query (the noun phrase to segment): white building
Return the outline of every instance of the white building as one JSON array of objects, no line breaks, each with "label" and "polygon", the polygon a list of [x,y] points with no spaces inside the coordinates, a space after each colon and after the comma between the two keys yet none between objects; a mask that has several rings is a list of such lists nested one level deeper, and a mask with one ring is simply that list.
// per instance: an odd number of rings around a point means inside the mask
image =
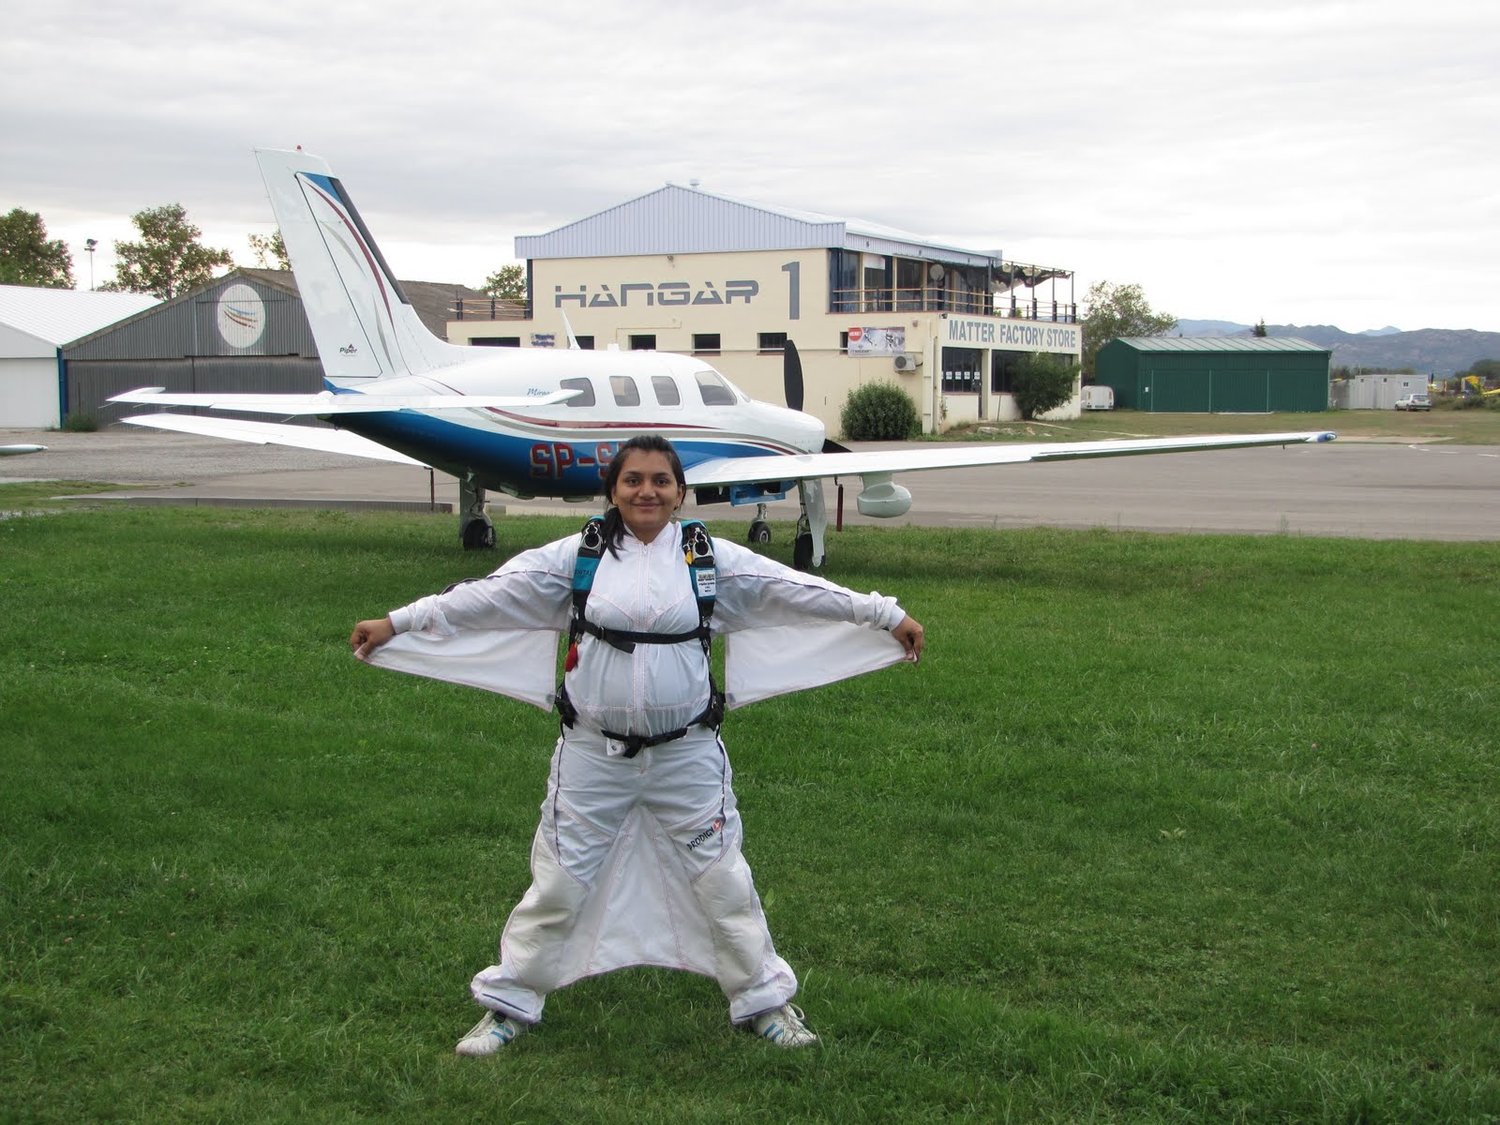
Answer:
[{"label": "white building", "polygon": [[0,428],[57,428],[64,413],[61,347],[160,303],[153,295],[10,286],[0,286]]},{"label": "white building", "polygon": [[[874,381],[894,382],[909,393],[929,433],[970,422],[1020,417],[1009,389],[1015,362],[1029,352],[1049,352],[1078,361],[1082,343],[1069,271],[1007,262],[999,252],[972,252],[871,223],[760,205],[670,184],[663,188],[542,235],[516,238],[516,257],[526,261],[528,299],[523,308],[503,302],[462,301],[446,335],[452,342],[491,346],[566,347],[569,325],[584,347],[663,350],[704,356],[754,398],[781,401],[783,343],[793,339],[803,362],[806,392],[803,406],[836,434],[845,398],[857,386]],[[1078,392],[1054,417],[1077,417]]]}]

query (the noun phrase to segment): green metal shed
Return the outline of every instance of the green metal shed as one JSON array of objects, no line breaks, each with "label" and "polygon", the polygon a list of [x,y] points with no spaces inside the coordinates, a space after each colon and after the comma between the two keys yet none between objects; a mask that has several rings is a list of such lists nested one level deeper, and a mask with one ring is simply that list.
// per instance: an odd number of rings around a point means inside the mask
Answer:
[{"label": "green metal shed", "polygon": [[1329,409],[1331,351],[1301,339],[1289,337],[1160,337],[1122,337],[1104,344],[1097,353],[1095,383],[1113,388],[1116,407],[1152,412],[1253,413],[1288,411],[1321,411]]}]

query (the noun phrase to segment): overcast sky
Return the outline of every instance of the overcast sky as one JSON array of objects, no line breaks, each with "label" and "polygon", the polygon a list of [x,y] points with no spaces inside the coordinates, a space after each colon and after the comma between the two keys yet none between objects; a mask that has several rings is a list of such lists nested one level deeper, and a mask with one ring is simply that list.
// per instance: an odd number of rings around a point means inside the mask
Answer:
[{"label": "overcast sky", "polygon": [[0,210],[32,209],[74,249],[78,284],[90,284],[83,239],[96,237],[95,280],[113,277],[112,241],[134,237],[130,213],[180,201],[211,243],[253,265],[246,236],[274,229],[251,149],[301,146],[330,160],[400,277],[474,284],[513,259],[513,244],[675,181],[750,200],[877,221],[943,242],[1075,271],[1077,299],[1096,281],[1141,283],[1153,308],[1186,318],[1371,327],[1500,329],[1500,6],[1475,0],[1138,0],[1003,3],[641,2],[344,3],[235,5],[161,0],[9,0],[0,45]]}]

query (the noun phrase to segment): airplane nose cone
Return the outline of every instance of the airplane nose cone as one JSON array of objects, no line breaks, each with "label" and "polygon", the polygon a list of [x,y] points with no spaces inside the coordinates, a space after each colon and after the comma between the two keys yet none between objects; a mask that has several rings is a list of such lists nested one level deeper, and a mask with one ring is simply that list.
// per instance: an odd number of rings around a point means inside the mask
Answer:
[{"label": "airplane nose cone", "polygon": [[778,420],[784,425],[785,440],[803,452],[822,452],[826,437],[826,428],[823,422],[814,416],[803,412],[777,407]]}]

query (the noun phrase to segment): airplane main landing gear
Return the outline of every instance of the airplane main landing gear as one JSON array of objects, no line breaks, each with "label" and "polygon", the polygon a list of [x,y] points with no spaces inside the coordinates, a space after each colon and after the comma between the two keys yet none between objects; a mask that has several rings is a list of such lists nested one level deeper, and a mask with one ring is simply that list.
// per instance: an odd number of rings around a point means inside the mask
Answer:
[{"label": "airplane main landing gear", "polygon": [[493,549],[496,545],[496,534],[492,522],[487,518],[470,520],[463,524],[460,534],[462,545],[465,550],[484,549]]},{"label": "airplane main landing gear", "polygon": [[794,542],[793,557],[793,567],[799,571],[808,572],[813,569],[814,541],[811,532],[807,530],[801,530],[797,535]]},{"label": "airplane main landing gear", "polygon": [[827,525],[827,514],[821,479],[799,482],[801,506],[793,552],[793,566],[800,571],[810,571],[823,565],[826,559],[825,536]]},{"label": "airplane main landing gear", "polygon": [[485,509],[485,490],[469,475],[459,480],[460,522],[460,539],[464,550],[493,549],[496,545],[496,536],[494,527]]}]

